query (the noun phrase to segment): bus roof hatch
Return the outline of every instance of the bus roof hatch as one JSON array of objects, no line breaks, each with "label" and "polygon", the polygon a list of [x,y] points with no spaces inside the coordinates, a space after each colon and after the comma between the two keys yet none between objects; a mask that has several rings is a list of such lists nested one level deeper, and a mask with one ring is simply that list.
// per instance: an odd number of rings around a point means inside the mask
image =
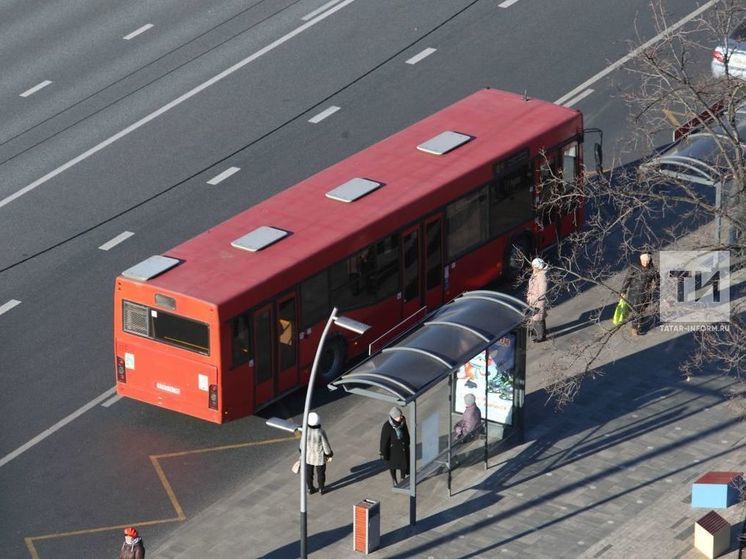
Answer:
[{"label": "bus roof hatch", "polygon": [[153,278],[170,269],[180,264],[180,260],[173,258],[159,255],[155,255],[122,272],[121,276],[138,281],[146,281]]},{"label": "bus roof hatch", "polygon": [[268,226],[262,226],[249,233],[233,241],[231,245],[236,248],[252,252],[257,252],[267,247],[288,235],[288,231]]},{"label": "bus roof hatch", "polygon": [[336,200],[348,203],[352,202],[380,188],[384,183],[373,180],[362,178],[354,178],[326,193],[326,197]]},{"label": "bus roof hatch", "polygon": [[473,136],[451,131],[445,131],[438,135],[417,146],[417,150],[436,155],[443,155],[474,139]]}]

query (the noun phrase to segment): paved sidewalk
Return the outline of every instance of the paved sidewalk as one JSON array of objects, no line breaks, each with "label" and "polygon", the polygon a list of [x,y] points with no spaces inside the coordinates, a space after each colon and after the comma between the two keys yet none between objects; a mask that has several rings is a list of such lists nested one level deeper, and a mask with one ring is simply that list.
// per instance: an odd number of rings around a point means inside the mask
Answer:
[{"label": "paved sidewalk", "polygon": [[[562,351],[590,334],[580,323],[549,342],[529,347],[525,443],[493,459],[493,467],[473,466],[455,473],[454,494],[449,499],[443,475],[418,486],[417,526],[409,528],[409,497],[391,492],[388,473],[381,469],[376,450],[379,427],[390,406],[358,396],[346,415],[331,425],[325,424],[336,453],[328,469],[329,493],[308,496],[308,547],[311,558],[351,558],[363,555],[352,550],[352,509],[363,497],[381,501],[381,548],[371,556],[385,558],[480,558],[503,557],[540,558],[667,559],[704,557],[693,548],[693,524],[710,509],[693,509],[689,503],[691,483],[707,471],[746,470],[746,425],[734,415],[720,393],[730,380],[705,374],[686,382],[680,377],[675,364],[687,349],[687,339],[656,330],[641,338],[617,337],[608,347],[602,374],[585,381],[574,403],[560,413],[545,403],[544,374]],[[252,558],[281,559],[298,557],[298,478],[289,471],[297,455],[297,442],[278,446],[279,463],[288,465],[277,470],[249,474],[239,491],[185,522],[159,547],[148,551],[148,556],[165,559],[205,557],[217,559]],[[588,294],[563,304],[550,315],[549,326],[556,332],[565,328],[552,322],[553,317],[581,316],[595,296]],[[743,504],[719,512],[733,524],[742,522],[745,512]],[[724,557],[737,558],[735,550]]]}]

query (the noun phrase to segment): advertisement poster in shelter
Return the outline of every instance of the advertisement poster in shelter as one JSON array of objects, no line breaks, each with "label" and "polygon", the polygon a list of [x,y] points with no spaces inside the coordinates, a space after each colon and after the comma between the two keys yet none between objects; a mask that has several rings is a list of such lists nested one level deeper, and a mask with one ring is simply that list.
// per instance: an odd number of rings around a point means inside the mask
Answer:
[{"label": "advertisement poster in shelter", "polygon": [[465,394],[470,393],[474,394],[481,415],[490,421],[502,424],[512,424],[513,400],[514,396],[513,383],[516,360],[516,335],[511,333],[501,338],[486,350],[473,358],[456,372],[455,386],[454,411],[462,414],[465,408],[464,399]]}]

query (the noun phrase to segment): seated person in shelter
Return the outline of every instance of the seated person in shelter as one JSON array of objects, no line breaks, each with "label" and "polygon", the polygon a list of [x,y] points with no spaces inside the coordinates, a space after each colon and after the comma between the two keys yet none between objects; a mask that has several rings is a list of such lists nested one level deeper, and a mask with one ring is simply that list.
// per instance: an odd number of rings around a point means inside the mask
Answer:
[{"label": "seated person in shelter", "polygon": [[462,439],[476,430],[481,426],[481,412],[476,405],[474,394],[470,393],[464,394],[464,401],[466,406],[461,419],[454,426],[454,438],[457,440]]}]

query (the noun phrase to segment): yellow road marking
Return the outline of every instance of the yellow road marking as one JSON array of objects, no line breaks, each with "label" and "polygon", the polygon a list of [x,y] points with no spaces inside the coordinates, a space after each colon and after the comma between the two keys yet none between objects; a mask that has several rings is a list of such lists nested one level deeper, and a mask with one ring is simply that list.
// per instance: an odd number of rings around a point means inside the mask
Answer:
[{"label": "yellow road marking", "polygon": [[176,520],[182,521],[186,518],[182,508],[160,464],[157,457],[151,455],[150,458],[152,464],[166,492],[177,515]]},{"label": "yellow road marking", "polygon": [[39,559],[39,555],[33,542],[39,541],[90,534],[123,529],[129,526],[147,526],[175,522],[182,522],[186,520],[186,516],[166,475],[160,463],[161,459],[228,450],[279,443],[299,439],[299,435],[295,433],[295,436],[243,443],[168,453],[154,455],[150,455],[149,458],[162,485],[174,509],[176,517],[143,521],[131,522],[124,524],[48,534],[23,538],[32,559]]},{"label": "yellow road marking", "polygon": [[686,118],[687,114],[667,109],[662,109],[662,111],[666,117],[673,126],[677,128],[681,126],[682,124],[681,120],[678,117]]}]

